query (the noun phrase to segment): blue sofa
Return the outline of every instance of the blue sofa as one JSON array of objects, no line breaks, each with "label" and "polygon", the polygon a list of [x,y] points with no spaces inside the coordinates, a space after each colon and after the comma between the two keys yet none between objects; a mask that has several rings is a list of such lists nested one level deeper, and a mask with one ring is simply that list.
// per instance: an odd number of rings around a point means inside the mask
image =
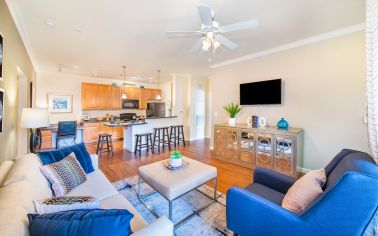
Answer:
[{"label": "blue sofa", "polygon": [[377,228],[378,190],[378,167],[368,154],[352,150],[344,149],[334,157],[332,161],[324,168],[328,179],[324,187],[324,191],[302,214],[296,214],[281,207],[282,201],[286,193],[295,181],[295,179],[264,168],[256,168],[254,174],[254,183],[244,188],[232,187],[227,193],[226,215],[227,219],[227,227],[237,235],[245,236],[254,235],[360,235]]}]

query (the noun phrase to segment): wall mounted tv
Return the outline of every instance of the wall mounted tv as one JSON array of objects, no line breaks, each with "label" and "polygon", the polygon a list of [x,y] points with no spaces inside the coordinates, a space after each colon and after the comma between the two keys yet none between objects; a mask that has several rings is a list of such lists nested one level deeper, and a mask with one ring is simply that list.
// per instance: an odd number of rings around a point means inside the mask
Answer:
[{"label": "wall mounted tv", "polygon": [[282,79],[274,79],[276,80],[271,80],[255,82],[250,83],[240,84],[240,105],[264,105],[277,104],[281,104],[281,91]]}]

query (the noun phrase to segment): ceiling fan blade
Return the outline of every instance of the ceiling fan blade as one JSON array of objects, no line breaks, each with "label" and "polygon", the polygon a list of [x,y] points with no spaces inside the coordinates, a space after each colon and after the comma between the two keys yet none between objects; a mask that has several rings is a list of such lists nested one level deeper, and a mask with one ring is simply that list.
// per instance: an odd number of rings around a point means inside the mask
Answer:
[{"label": "ceiling fan blade", "polygon": [[215,41],[219,42],[220,43],[229,49],[232,50],[238,47],[237,44],[236,44],[222,35],[218,35],[215,37]]},{"label": "ceiling fan blade", "polygon": [[201,31],[167,31],[166,34],[168,37],[195,37],[199,35],[202,35]]},{"label": "ceiling fan blade", "polygon": [[193,53],[199,50],[202,46],[203,38],[200,38],[200,39],[196,41],[196,42],[192,47],[190,51],[192,53]]},{"label": "ceiling fan blade", "polygon": [[258,21],[254,19],[253,20],[249,20],[236,23],[223,26],[219,27],[219,31],[223,33],[235,31],[251,28],[255,27],[258,25]]},{"label": "ceiling fan blade", "polygon": [[213,16],[213,14],[210,8],[210,7],[204,5],[200,5],[198,6],[197,7],[198,11],[203,25],[208,26],[212,26]]}]

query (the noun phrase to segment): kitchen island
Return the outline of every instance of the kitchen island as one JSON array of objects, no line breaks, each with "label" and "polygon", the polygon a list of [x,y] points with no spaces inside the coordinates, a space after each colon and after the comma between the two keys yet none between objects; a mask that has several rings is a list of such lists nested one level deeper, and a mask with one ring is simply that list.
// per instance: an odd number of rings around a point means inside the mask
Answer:
[{"label": "kitchen island", "polygon": [[145,119],[145,122],[124,122],[112,124],[106,124],[107,126],[114,127],[124,127],[124,131],[123,148],[131,152],[134,152],[136,139],[135,134],[141,134],[150,132],[152,133],[154,128],[164,127],[168,127],[172,125],[182,125],[182,121],[176,116],[166,116],[162,117],[149,117]]}]

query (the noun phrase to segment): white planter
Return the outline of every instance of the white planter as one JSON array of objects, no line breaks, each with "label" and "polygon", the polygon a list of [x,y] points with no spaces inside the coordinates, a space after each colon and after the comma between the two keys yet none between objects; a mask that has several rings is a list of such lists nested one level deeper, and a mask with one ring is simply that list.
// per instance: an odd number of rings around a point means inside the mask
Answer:
[{"label": "white planter", "polygon": [[178,167],[182,166],[182,158],[174,159],[171,158],[170,160],[170,164],[171,166],[176,168],[177,167]]},{"label": "white planter", "polygon": [[236,118],[229,118],[229,122],[228,120],[229,125],[235,126],[236,124]]}]

